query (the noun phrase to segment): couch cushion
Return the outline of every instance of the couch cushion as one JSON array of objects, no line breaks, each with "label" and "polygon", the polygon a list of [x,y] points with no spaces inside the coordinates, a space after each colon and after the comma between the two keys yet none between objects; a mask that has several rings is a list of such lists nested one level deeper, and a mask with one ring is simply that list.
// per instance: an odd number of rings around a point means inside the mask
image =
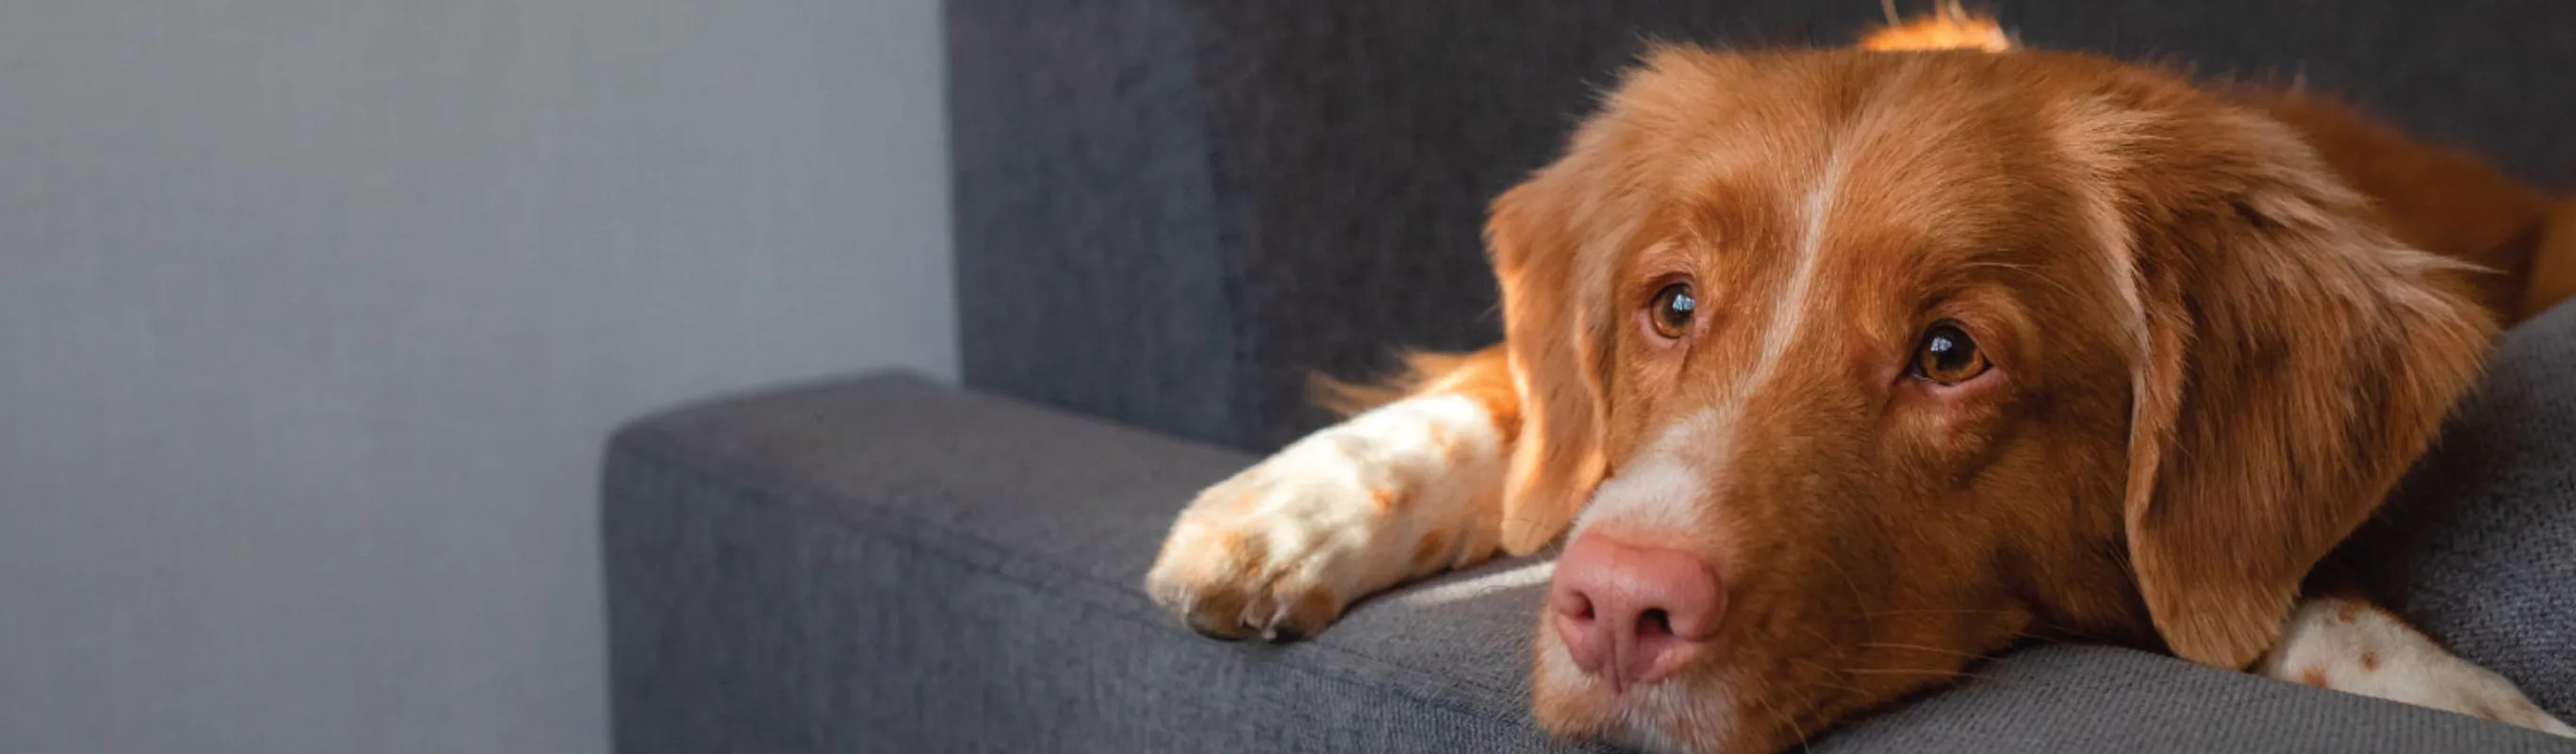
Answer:
[{"label": "couch cushion", "polygon": [[[973,750],[1184,751],[1556,750],[1574,748],[1537,734],[1524,711],[1526,649],[1545,563],[1504,562],[1365,602],[1319,638],[1290,646],[1215,643],[1192,634],[1151,604],[1137,587],[1171,516],[1195,490],[1248,464],[1250,457],[894,374],[733,398],[650,418],[618,434],[607,458],[604,529],[611,616],[615,735],[621,751]],[[1910,751],[2311,749],[2322,750],[2543,750],[2561,741],[2465,717],[2193,666],[2165,657],[2105,647],[2034,646],[2003,654],[1958,687],[1894,708],[1815,742],[1822,749]],[[2565,647],[2515,645],[2542,634],[2498,631],[2499,658]],[[2449,570],[2426,567],[2418,578],[2439,582]]]},{"label": "couch cushion", "polygon": [[2414,470],[2382,514],[2356,541],[2359,564],[2380,596],[2462,654],[2516,681],[2534,700],[2563,720],[2576,720],[2576,613],[2576,305],[2563,305],[2507,334],[2478,392],[2458,409],[2432,453]]}]

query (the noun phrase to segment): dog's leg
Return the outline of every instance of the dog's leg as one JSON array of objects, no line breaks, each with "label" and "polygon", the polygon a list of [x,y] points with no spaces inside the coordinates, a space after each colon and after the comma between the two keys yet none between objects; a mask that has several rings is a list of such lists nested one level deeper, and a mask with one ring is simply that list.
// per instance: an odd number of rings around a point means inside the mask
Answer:
[{"label": "dog's leg", "polygon": [[2458,657],[2393,614],[2356,595],[2340,594],[2309,596],[2293,611],[2281,642],[2257,664],[2256,671],[2267,677],[2460,713],[2563,736],[2576,737],[2576,730],[2547,714],[2505,678]]},{"label": "dog's leg", "polygon": [[1259,464],[1202,492],[1179,517],[1145,583],[1153,598],[1203,634],[1231,640],[1257,634],[1271,640],[1294,640],[1322,630],[1354,600],[1410,579],[1485,560],[1498,550],[1502,493],[1520,401],[1500,346],[1458,360],[1441,374],[1425,374],[1412,392],[1300,440]]}]

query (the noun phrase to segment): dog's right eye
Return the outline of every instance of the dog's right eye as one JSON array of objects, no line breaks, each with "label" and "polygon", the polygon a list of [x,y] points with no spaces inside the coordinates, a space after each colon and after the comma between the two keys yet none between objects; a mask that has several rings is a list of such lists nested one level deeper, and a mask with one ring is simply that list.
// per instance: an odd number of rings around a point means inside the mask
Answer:
[{"label": "dog's right eye", "polygon": [[1984,373],[1991,365],[1973,339],[1958,326],[1945,322],[1928,329],[1919,344],[1909,371],[1912,376],[1944,385],[1957,385]]},{"label": "dog's right eye", "polygon": [[1689,333],[1696,308],[1696,299],[1688,283],[1677,282],[1660,289],[1649,306],[1648,318],[1656,334],[1667,339],[1679,339]]}]

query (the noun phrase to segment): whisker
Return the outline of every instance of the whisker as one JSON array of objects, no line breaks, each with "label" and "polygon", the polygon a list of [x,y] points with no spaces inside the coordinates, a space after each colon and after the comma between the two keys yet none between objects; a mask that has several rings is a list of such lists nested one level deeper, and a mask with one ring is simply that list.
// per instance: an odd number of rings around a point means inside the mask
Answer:
[{"label": "whisker", "polygon": [[1841,653],[1841,646],[1814,624],[1801,623],[1796,626],[1818,639],[1821,646],[1833,648],[1837,653]]},{"label": "whisker", "polygon": [[1853,599],[1852,607],[1862,615],[1865,638],[1875,641],[1875,622],[1866,607],[1867,602],[1846,569],[1841,566],[1838,559],[1827,558],[1822,561],[1834,567]]},{"label": "whisker", "polygon": [[2026,640],[2044,644],[2066,644],[2078,642],[2116,646],[2116,643],[2099,637],[2068,631],[2059,631],[2054,634],[2040,634],[2025,632],[2016,632],[2013,638],[2017,641]]},{"label": "whisker", "polygon": [[2015,682],[1987,674],[1958,670],[1882,668],[1848,668],[1843,672],[1859,674],[1898,675],[1925,675],[1940,676],[1944,678],[1969,679],[1984,683],[1993,683],[2006,686],[2015,685]]},{"label": "whisker", "polygon": [[1950,614],[2016,614],[2021,611],[2008,609],[1958,608],[1919,608],[1915,609],[1901,609],[1877,611],[1867,611],[1874,615],[1923,614],[1933,613]]},{"label": "whisker", "polygon": [[1990,659],[1990,655],[1964,652],[1922,645],[1882,642],[1864,642],[1859,646],[1903,649],[1948,655],[1980,661]]},{"label": "whisker", "polygon": [[1812,746],[1805,733],[1802,726],[1798,725],[1794,718],[1782,712],[1768,701],[1755,696],[1755,701],[1761,705],[1766,711],[1778,718],[1787,725],[1794,735],[1798,736],[1801,752],[1812,752]]},{"label": "whisker", "polygon": [[[1838,679],[1842,678],[1841,672],[1829,666],[1800,658],[1788,658],[1790,662],[1801,663],[1821,671],[1830,676]],[[1867,692],[1853,686],[1833,681],[1823,681],[1818,684],[1860,696],[1867,697]]]}]

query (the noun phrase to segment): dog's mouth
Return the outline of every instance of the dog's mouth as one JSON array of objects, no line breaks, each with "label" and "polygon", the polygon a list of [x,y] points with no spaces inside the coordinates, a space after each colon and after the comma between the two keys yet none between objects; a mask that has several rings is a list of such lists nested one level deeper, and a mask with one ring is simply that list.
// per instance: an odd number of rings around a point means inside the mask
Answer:
[{"label": "dog's mouth", "polygon": [[[1615,679],[1584,670],[1555,628],[1540,628],[1532,684],[1535,715],[1543,728],[1564,738],[1597,740],[1649,752],[1773,751],[1798,744],[1807,735],[1805,721],[1813,708],[1796,702],[1763,698],[1772,685],[1757,673],[1712,656],[1679,672],[1650,680]],[[1554,623],[1553,613],[1541,623]]]}]

